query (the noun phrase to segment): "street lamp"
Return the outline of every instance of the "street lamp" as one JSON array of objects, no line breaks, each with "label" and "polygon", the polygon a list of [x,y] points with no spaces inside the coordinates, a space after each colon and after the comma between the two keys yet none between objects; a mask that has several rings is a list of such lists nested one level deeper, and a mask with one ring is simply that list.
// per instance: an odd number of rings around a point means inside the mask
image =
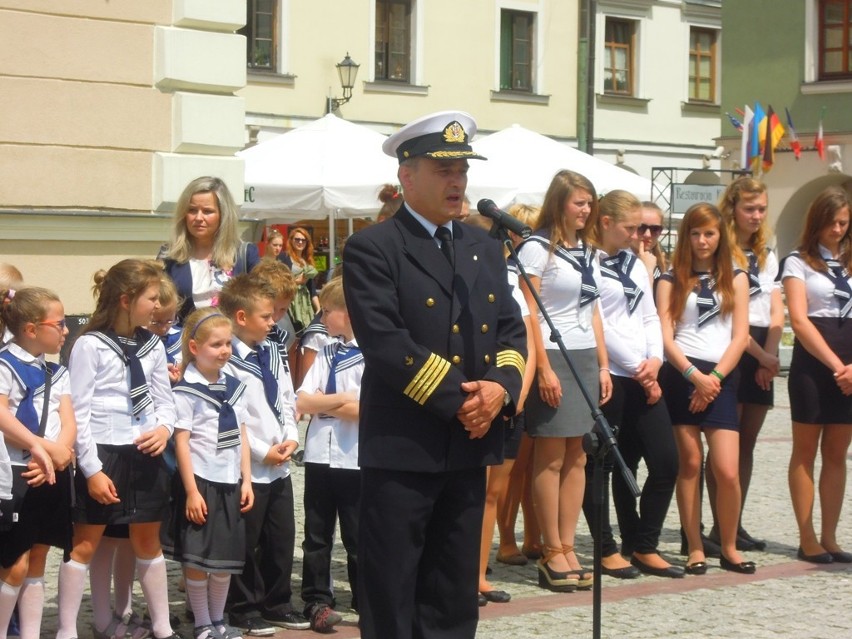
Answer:
[{"label": "street lamp", "polygon": [[326,113],[330,113],[336,110],[343,104],[347,103],[352,98],[352,91],[360,65],[353,61],[347,52],[346,56],[341,62],[336,65],[338,72],[341,85],[343,89],[343,98],[327,97]]}]

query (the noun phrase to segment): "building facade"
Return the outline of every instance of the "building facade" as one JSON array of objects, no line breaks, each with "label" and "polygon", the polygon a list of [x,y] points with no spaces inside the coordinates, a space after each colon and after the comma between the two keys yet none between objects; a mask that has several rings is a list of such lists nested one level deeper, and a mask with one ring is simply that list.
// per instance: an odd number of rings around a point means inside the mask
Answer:
[{"label": "building facade", "polygon": [[[798,161],[789,146],[789,131],[776,152],[774,166],[762,178],[768,186],[770,197],[770,220],[776,232],[779,254],[784,255],[795,246],[809,202],[827,185],[838,184],[852,192],[852,0],[753,0],[749,2],[725,2],[722,12],[726,54],[723,65],[723,110],[734,113],[735,109],[760,102],[765,110],[770,104],[788,129],[784,108],[789,110],[803,150]],[[731,151],[724,165],[733,169],[740,168],[741,137],[729,124],[724,123],[719,143]],[[821,119],[824,133],[825,159],[819,157],[814,144]]]},{"label": "building facade", "polygon": [[69,314],[92,310],[92,274],[126,256],[152,257],[168,236],[173,205],[186,183],[199,175],[214,174],[224,178],[241,201],[243,190],[243,166],[232,154],[244,146],[244,101],[234,93],[245,85],[244,37],[234,33],[246,20],[243,1],[209,2],[202,0],[78,0],[0,0],[0,213],[0,260],[17,265],[28,282],[58,290]]}]

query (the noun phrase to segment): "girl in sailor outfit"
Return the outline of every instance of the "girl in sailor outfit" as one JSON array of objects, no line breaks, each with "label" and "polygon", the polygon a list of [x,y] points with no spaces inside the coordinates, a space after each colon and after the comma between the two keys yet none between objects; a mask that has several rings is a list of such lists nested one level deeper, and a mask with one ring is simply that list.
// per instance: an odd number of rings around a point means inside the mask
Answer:
[{"label": "girl in sailor outfit", "polygon": [[670,271],[662,276],[657,286],[657,306],[661,321],[666,361],[660,373],[661,385],[674,428],[675,439],[679,453],[679,470],[676,491],[682,526],[688,541],[687,574],[703,574],[707,567],[700,531],[700,472],[703,458],[702,431],[707,439],[717,483],[716,509],[718,513],[722,568],[740,573],[754,573],[755,563],[743,561],[736,548],[736,536],[741,502],[738,466],[739,433],[736,407],[737,365],[748,340],[748,279],[745,273],[734,269],[729,238],[719,211],[712,205],[701,203],[689,208],[682,221]]},{"label": "girl in sailor outfit", "polygon": [[[151,615],[153,635],[158,639],[170,638],[174,634],[169,621],[166,567],[159,539],[160,526],[169,505],[169,475],[161,455],[174,428],[175,410],[167,371],[165,350],[159,337],[145,330],[158,303],[162,271],[147,261],[127,259],[95,275],[96,308],[84,334],[76,340],[70,358],[71,392],[78,425],[75,522],[74,541],[70,560],[61,565],[59,575],[59,626],[56,639],[71,639],[78,636],[76,623],[89,564],[107,524],[129,524],[130,537],[136,556],[136,572]],[[108,591],[94,589],[92,598],[93,622],[96,632],[123,638],[125,630],[114,617]]]},{"label": "girl in sailor outfit", "polygon": [[[813,563],[852,562],[852,553],[843,552],[835,536],[844,496],[847,454],[852,436],[852,285],[852,240],[850,234],[850,195],[839,187],[830,187],[817,196],[809,208],[798,248],[784,260],[781,272],[792,327],[796,337],[788,382],[792,422],[793,446],[789,468],[789,485],[800,537],[799,559]],[[817,451],[821,452],[822,464],[819,486],[821,509],[821,532],[818,538],[813,524],[814,488],[814,467]]]}]

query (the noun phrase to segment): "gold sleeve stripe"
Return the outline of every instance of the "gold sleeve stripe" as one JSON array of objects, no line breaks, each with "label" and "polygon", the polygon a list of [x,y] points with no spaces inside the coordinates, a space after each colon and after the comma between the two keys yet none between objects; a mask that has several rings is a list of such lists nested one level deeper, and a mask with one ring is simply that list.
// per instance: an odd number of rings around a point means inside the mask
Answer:
[{"label": "gold sleeve stripe", "polygon": [[497,367],[513,366],[517,369],[522,378],[524,374],[526,363],[524,359],[519,352],[512,350],[505,350],[497,353],[496,362]]},{"label": "gold sleeve stripe", "polygon": [[426,402],[437,387],[447,374],[451,366],[450,362],[433,353],[429,357],[426,362],[416,374],[404,391],[405,395],[422,405]]}]

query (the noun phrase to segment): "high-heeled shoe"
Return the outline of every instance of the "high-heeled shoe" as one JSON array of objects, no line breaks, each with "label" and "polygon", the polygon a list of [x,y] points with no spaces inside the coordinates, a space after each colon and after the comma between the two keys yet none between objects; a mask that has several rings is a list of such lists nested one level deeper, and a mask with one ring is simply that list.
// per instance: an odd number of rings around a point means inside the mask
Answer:
[{"label": "high-heeled shoe", "polygon": [[[589,590],[593,586],[594,580],[594,573],[581,568],[579,569],[574,569],[569,571],[569,574],[577,575],[578,581],[578,590]],[[570,553],[574,552],[574,546],[563,544],[562,547],[562,553],[567,556]]]},{"label": "high-heeled shoe", "polygon": [[751,561],[745,561],[737,563],[732,562],[723,555],[720,555],[720,567],[725,570],[742,574],[754,574],[756,571],[756,564]]},{"label": "high-heeled shoe", "polygon": [[562,553],[562,548],[543,547],[543,556],[536,563],[538,570],[538,582],[540,587],[556,592],[572,592],[578,589],[578,576],[569,571],[561,572],[552,570],[548,564],[549,560]]}]

